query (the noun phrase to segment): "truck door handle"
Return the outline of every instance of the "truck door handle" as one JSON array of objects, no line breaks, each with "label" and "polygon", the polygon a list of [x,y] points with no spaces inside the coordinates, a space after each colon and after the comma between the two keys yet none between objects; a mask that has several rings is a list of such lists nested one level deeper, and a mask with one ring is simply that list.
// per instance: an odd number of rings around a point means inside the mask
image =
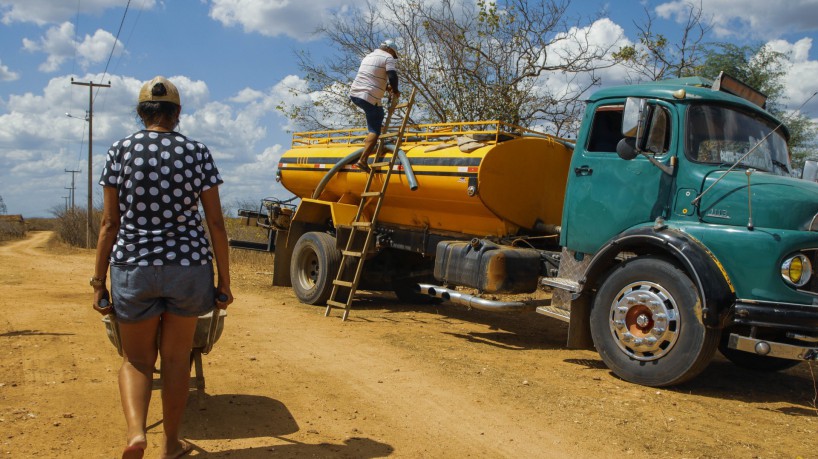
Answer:
[{"label": "truck door handle", "polygon": [[578,176],[588,176],[592,175],[593,171],[593,169],[586,165],[584,165],[579,167],[575,168],[575,174]]}]

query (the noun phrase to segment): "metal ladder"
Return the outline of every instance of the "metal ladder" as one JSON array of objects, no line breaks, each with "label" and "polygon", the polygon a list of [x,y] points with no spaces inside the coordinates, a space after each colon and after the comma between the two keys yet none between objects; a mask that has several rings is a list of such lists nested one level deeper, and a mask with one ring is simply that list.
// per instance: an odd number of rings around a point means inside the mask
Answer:
[{"label": "metal ladder", "polygon": [[[365,260],[373,246],[375,226],[393,170],[406,127],[409,121],[416,91],[413,89],[406,104],[390,105],[384,126],[375,149],[374,162],[370,164],[370,170],[363,190],[355,217],[351,223],[350,232],[341,258],[338,272],[334,280],[332,289],[324,316],[329,316],[333,308],[344,309],[342,320],[346,321],[362,274]],[[395,132],[387,132],[395,110],[403,110],[404,114],[399,129]],[[374,177],[383,173],[382,168],[386,168],[380,190],[371,190]],[[364,209],[374,201],[375,207],[369,221],[365,221]],[[384,151],[384,141],[395,138],[394,148],[392,152]],[[346,293],[345,301],[341,300]],[[362,233],[365,237],[360,241]]]}]

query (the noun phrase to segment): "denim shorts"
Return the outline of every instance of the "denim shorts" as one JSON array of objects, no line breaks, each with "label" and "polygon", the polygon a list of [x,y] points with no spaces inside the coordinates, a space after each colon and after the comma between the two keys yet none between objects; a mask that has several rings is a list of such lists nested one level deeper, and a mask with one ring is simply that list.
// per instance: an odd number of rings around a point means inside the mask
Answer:
[{"label": "denim shorts", "polygon": [[363,110],[365,114],[367,127],[368,132],[374,133],[380,136],[382,128],[385,114],[383,107],[372,104],[367,101],[357,97],[350,96],[350,100],[357,106]]},{"label": "denim shorts", "polygon": [[212,310],[215,306],[215,294],[213,265],[209,263],[195,266],[167,265],[157,266],[141,266],[112,264],[110,271],[111,293],[113,308],[118,321],[132,323],[156,317],[166,312],[176,315],[189,317],[200,316]]}]

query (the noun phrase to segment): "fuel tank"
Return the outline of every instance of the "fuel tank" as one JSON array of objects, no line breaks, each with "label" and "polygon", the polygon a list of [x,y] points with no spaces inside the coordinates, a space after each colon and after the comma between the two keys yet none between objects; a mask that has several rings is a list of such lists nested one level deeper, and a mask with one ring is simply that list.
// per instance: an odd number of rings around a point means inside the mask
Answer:
[{"label": "fuel tank", "polygon": [[[381,223],[478,236],[503,236],[516,234],[522,229],[532,231],[545,225],[560,225],[571,151],[563,140],[543,135],[511,134],[502,130],[506,125],[496,122],[482,122],[481,129],[475,129],[473,124],[419,125],[406,134],[400,148],[406,155],[419,186],[411,191],[405,171],[397,161],[378,217]],[[347,130],[295,133],[292,148],[284,153],[279,163],[278,179],[287,190],[302,198],[313,198],[317,187],[331,168],[361,148],[365,131],[356,136]],[[356,167],[353,162],[338,171],[327,182],[316,199],[357,205],[368,175]],[[383,173],[375,177],[370,189],[377,190],[382,186]]]}]

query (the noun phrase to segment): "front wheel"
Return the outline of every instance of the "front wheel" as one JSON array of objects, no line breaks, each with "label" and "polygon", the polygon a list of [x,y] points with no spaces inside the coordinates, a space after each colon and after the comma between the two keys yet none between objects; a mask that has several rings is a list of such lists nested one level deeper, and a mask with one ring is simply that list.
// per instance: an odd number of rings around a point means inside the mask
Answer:
[{"label": "front wheel", "polygon": [[604,281],[596,296],[590,320],[591,332],[595,346],[606,365],[618,376],[633,383],[657,387],[679,384],[696,376],[709,364],[718,345],[720,336],[717,330],[705,327],[701,320],[701,300],[696,287],[685,272],[665,260],[653,257],[641,257],[626,261],[614,269]]},{"label": "front wheel", "polygon": [[290,273],[293,289],[296,296],[303,303],[314,305],[325,304],[331,293],[333,282],[339,269],[341,256],[335,245],[335,238],[328,234],[320,232],[307,232],[300,237],[294,248],[290,268]]}]

